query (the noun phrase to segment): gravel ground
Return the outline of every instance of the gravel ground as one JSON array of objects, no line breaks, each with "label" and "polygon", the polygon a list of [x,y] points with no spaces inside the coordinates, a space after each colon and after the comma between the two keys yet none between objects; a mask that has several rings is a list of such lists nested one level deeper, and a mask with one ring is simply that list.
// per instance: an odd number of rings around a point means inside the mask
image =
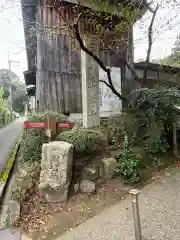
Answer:
[{"label": "gravel ground", "polygon": [[[142,233],[144,239],[167,240],[180,240],[180,224],[179,226],[180,218],[180,168],[175,168],[168,171],[158,179],[144,188],[140,194],[139,201],[140,213],[141,217]],[[83,224],[62,236],[57,240],[97,240],[135,240],[132,217],[131,197],[130,196],[118,204],[104,211],[99,215],[89,220]]]}]

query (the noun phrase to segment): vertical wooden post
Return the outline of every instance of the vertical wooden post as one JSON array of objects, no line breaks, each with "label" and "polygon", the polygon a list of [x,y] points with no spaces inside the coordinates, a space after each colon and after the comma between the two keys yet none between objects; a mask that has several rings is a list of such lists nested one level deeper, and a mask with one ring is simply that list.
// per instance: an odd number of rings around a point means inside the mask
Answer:
[{"label": "vertical wooden post", "polygon": [[38,114],[39,112],[39,100],[37,100],[36,111]]},{"label": "vertical wooden post", "polygon": [[56,136],[57,129],[56,118],[55,116],[49,116],[47,120],[48,125],[47,128],[47,132],[46,136],[47,135],[49,139],[49,141],[51,141],[55,140]]},{"label": "vertical wooden post", "polygon": [[51,134],[51,139],[52,141],[55,140],[57,131],[57,127],[56,118],[55,116],[51,116],[50,126],[52,135]]}]

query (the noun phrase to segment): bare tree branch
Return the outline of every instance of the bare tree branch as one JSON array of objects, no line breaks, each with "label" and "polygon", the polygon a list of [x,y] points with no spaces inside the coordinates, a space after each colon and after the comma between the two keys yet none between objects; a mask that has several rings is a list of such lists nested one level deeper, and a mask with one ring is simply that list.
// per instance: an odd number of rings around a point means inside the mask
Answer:
[{"label": "bare tree branch", "polygon": [[144,70],[142,85],[142,87],[146,86],[147,78],[148,64],[150,60],[150,56],[152,48],[153,41],[152,37],[153,33],[153,26],[155,18],[155,17],[157,13],[159,7],[158,5],[154,11],[153,10],[153,15],[149,26],[148,29],[148,47],[146,59],[145,63],[146,63]]},{"label": "bare tree branch", "polygon": [[109,84],[104,80],[100,80],[98,81],[104,83],[107,87],[111,88]]},{"label": "bare tree branch", "polygon": [[133,66],[132,66],[128,63],[127,59],[126,59],[122,57],[114,51],[112,50],[114,49],[107,49],[109,50],[121,61],[123,62],[126,67],[130,70],[134,77],[134,80],[140,83],[142,83],[142,82],[138,76],[136,72],[136,71]]},{"label": "bare tree branch", "polygon": [[80,16],[81,18],[82,14],[79,14],[77,18],[77,19],[73,25],[73,27],[75,31],[75,35],[77,40],[79,44],[81,49],[94,59],[105,72],[106,72],[108,80],[108,85],[106,84],[112,91],[120,100],[126,100],[126,98],[119,93],[115,88],[112,82],[111,75],[111,70],[104,65],[104,64],[98,56],[96,55],[85,46],[82,39],[80,35],[79,28],[78,23],[79,25]]},{"label": "bare tree branch", "polygon": [[[100,82],[102,82],[112,90],[112,91],[119,99],[127,101],[127,98],[126,98],[119,93],[115,88],[112,82],[111,74],[111,70],[107,67],[105,65],[100,58],[89,49],[86,47],[81,37],[79,29],[79,23],[81,16],[82,18],[82,13],[80,13],[77,17],[76,21],[71,26],[70,24],[71,31],[73,28],[75,35],[75,37],[79,44],[81,49],[94,59],[104,71],[107,75],[108,82],[100,80]],[[152,47],[153,42],[152,37],[153,26],[156,14],[158,10],[159,6],[157,6],[154,11],[152,8],[148,7],[149,11],[153,14],[148,30],[148,48],[146,60],[146,66],[144,70],[143,79],[143,80],[140,79],[136,71],[132,65],[128,63],[127,59],[126,59],[122,57],[111,49],[109,48],[107,49],[113,52],[119,60],[121,60],[124,64],[131,72],[134,77],[134,80],[140,83],[142,87],[146,85],[146,81],[147,75],[148,65],[150,58]],[[55,3],[53,5],[59,16],[61,17],[61,14]]]},{"label": "bare tree branch", "polygon": [[[87,48],[84,44],[82,39],[80,35],[79,28],[79,21],[82,16],[82,13],[80,13],[77,18],[73,25],[74,26],[70,26],[71,30],[72,28],[73,27],[76,39],[77,40],[79,44],[81,49],[94,59],[105,72],[106,72],[108,80],[109,83],[108,84],[105,80],[104,82],[120,100],[128,101],[127,100],[127,99],[118,92],[115,88],[112,82],[111,75],[111,70],[104,65],[100,58]],[[57,7],[55,2],[54,1],[53,6],[60,17],[61,17],[61,14],[58,8]]]}]

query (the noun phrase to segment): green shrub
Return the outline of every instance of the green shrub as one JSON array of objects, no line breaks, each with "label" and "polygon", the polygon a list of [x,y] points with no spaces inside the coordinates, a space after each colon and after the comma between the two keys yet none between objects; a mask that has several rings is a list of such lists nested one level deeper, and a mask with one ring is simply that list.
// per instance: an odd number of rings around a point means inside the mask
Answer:
[{"label": "green shrub", "polygon": [[[29,162],[27,161],[33,162],[40,161],[41,157],[41,149],[42,145],[45,141],[45,130],[43,129],[28,129],[24,131],[24,133],[22,143],[20,149],[20,157],[23,163],[24,162]],[[28,116],[28,121],[37,122],[43,122],[47,121],[47,117],[50,116],[56,116],[57,123],[58,122],[62,122],[67,120],[67,118],[62,114],[55,112],[45,112],[41,114],[33,114]]]},{"label": "green shrub", "polygon": [[58,135],[56,140],[60,141],[64,141],[74,145],[75,154],[80,155],[84,153],[87,154],[100,151],[104,149],[107,145],[107,140],[106,138],[101,132],[94,130],[82,128],[78,128],[80,129],[75,129],[61,133]]},{"label": "green shrub", "polygon": [[106,120],[101,121],[101,127],[100,131],[107,136],[108,142],[110,144],[121,146],[123,147],[125,138],[126,136],[128,140],[128,145],[132,145],[133,143],[137,141],[137,137],[139,137],[139,133],[142,126],[145,122],[144,113],[136,109],[132,109],[129,108],[125,109],[124,110],[120,116],[110,118]]},{"label": "green shrub", "polygon": [[37,135],[32,134],[28,133],[29,134],[24,134],[22,144],[20,150],[21,158],[22,162],[33,162],[40,161],[41,157],[41,148],[43,143],[43,139],[41,134]]},{"label": "green shrub", "polygon": [[148,153],[152,154],[156,154],[162,152],[166,152],[169,147],[167,140],[164,133],[165,130],[164,130],[163,126],[156,123],[151,124],[153,125],[147,127],[145,138],[145,149],[146,149]]},{"label": "green shrub", "polygon": [[161,152],[166,152],[166,151],[168,147],[168,145],[166,139],[164,139],[161,137],[150,137],[152,138],[148,138],[146,144],[147,142],[147,149],[149,153],[155,154]]},{"label": "green shrub", "polygon": [[38,114],[39,113],[30,114],[28,117],[28,121],[34,121],[38,122],[45,121],[47,120],[48,116],[55,116],[57,121],[57,122],[66,121],[67,121],[67,117],[64,115],[60,113],[51,111],[46,111],[46,112]]},{"label": "green shrub", "polygon": [[162,161],[161,156],[160,158],[157,154],[153,154],[149,153],[148,156],[150,163],[151,161],[151,165],[153,168],[157,168],[160,169],[160,167],[164,166],[164,162]]},{"label": "green shrub", "polygon": [[177,120],[177,113],[175,110],[175,105],[179,105],[180,103],[180,92],[178,88],[156,87],[158,88],[148,89],[141,89],[141,94],[137,94],[136,98],[131,101],[129,105],[129,107],[138,109],[144,112],[147,122],[146,127],[150,126],[155,123],[163,128],[163,135],[166,135],[166,140],[167,138],[169,145],[172,141],[172,128],[173,122]]},{"label": "green shrub", "polygon": [[142,155],[138,153],[136,153],[131,150],[127,150],[123,152],[120,152],[117,156],[117,162],[118,160],[116,171],[117,175],[120,175],[126,183],[135,184],[139,182],[140,180],[140,172],[143,167],[141,163],[142,159]]}]

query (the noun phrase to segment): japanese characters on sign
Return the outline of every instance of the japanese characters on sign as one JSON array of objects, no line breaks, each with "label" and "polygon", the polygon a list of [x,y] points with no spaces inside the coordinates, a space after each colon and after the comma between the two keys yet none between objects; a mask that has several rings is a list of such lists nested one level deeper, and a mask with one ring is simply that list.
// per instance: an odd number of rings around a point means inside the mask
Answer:
[{"label": "japanese characters on sign", "polygon": [[[47,128],[48,126],[49,125],[45,122],[30,122],[26,121],[25,123],[24,121],[24,127],[25,129],[34,128]],[[71,129],[73,126],[73,124],[69,122],[65,122],[67,123],[57,123],[57,128],[62,128]]]}]

